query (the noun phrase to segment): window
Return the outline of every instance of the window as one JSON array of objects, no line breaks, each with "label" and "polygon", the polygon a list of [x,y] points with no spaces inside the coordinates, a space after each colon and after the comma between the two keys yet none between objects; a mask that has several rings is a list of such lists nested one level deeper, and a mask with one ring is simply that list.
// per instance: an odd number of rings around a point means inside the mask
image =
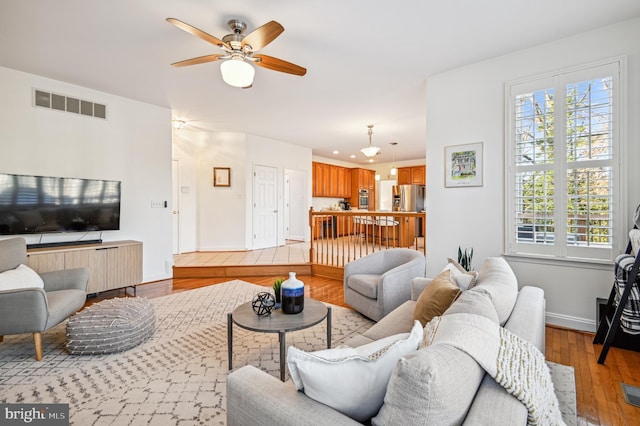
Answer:
[{"label": "window", "polygon": [[602,259],[611,260],[619,253],[619,239],[622,226],[620,202],[620,126],[621,60],[610,63],[562,72],[536,79],[507,83],[507,165],[507,254],[547,255],[562,258]]}]

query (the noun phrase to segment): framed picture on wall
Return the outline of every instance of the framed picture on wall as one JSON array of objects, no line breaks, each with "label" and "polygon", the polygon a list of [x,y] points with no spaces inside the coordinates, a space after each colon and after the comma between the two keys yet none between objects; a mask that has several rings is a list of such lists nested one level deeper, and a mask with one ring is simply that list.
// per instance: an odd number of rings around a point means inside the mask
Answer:
[{"label": "framed picture on wall", "polygon": [[213,185],[216,186],[226,187],[230,187],[230,168],[226,167],[213,167]]},{"label": "framed picture on wall", "polygon": [[466,187],[483,186],[483,142],[460,145],[454,145],[445,147],[445,187]]}]

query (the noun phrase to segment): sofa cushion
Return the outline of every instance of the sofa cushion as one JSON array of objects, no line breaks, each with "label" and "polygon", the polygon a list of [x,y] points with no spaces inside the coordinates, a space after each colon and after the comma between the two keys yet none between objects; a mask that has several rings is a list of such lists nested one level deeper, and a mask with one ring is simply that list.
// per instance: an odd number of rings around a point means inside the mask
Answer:
[{"label": "sofa cushion", "polygon": [[[409,332],[414,325],[413,312],[416,302],[414,301],[406,301],[387,315],[380,321],[376,323],[363,334],[366,337],[372,340],[378,340],[392,335]],[[345,343],[349,346],[354,347],[359,345],[352,342],[352,339],[350,339]]]},{"label": "sofa cushion", "polygon": [[465,353],[451,346],[435,344],[419,350],[399,360],[390,378],[383,404],[379,412],[372,420],[373,425],[389,425],[393,424],[414,425],[445,425],[462,423],[485,373],[475,360]]},{"label": "sofa cushion", "polygon": [[545,353],[545,307],[544,292],[541,288],[530,286],[524,286],[518,293],[517,299],[512,313],[507,322],[505,323],[504,328],[535,345],[541,352]]},{"label": "sofa cushion", "polygon": [[377,299],[377,292],[378,286],[382,275],[368,274],[354,274],[349,277],[347,281],[347,286],[358,293],[362,295],[371,299]]},{"label": "sofa cushion", "polygon": [[[527,419],[528,415],[526,406],[514,396],[510,394],[488,374],[483,379],[465,419],[465,425],[511,426],[515,424],[524,425],[528,424]],[[500,413],[499,417],[495,413]]]},{"label": "sofa cushion", "polygon": [[443,271],[437,276],[433,280],[420,295],[415,305],[413,315],[413,319],[420,321],[423,326],[429,322],[434,316],[438,316],[445,312],[456,298],[460,295],[461,291],[455,282],[452,272],[448,269]]},{"label": "sofa cushion", "polygon": [[383,402],[389,378],[395,366],[400,358],[415,351],[422,339],[423,331],[422,326],[416,321],[410,333],[405,333],[388,337],[356,348],[343,347],[313,352],[305,352],[294,347],[288,347],[287,361],[292,380],[298,390],[303,390],[308,397],[329,406],[358,421],[366,421],[378,412]]},{"label": "sofa cushion", "polygon": [[480,269],[476,287],[484,289],[490,294],[500,322],[503,326],[511,314],[517,297],[518,289],[518,285],[516,277],[509,265],[502,257],[490,257],[485,260]]},{"label": "sofa cushion", "polygon": [[431,282],[433,278],[419,277],[414,277],[411,281],[411,300],[416,301],[422,292]]},{"label": "sofa cushion", "polygon": [[492,301],[490,293],[486,289],[476,287],[463,292],[447,310],[443,314],[443,316],[459,313],[469,313],[483,316],[491,320],[496,323],[499,323],[498,315]]},{"label": "sofa cushion", "polygon": [[19,264],[15,269],[11,269],[0,273],[0,291],[5,290],[10,290],[30,288],[44,288],[44,283],[42,279],[34,270],[23,264]]},{"label": "sofa cushion", "polygon": [[464,291],[474,286],[477,280],[478,276],[478,271],[467,271],[456,261],[448,257],[448,262],[444,269],[444,270],[448,269],[451,270],[454,275],[455,280],[459,288]]}]

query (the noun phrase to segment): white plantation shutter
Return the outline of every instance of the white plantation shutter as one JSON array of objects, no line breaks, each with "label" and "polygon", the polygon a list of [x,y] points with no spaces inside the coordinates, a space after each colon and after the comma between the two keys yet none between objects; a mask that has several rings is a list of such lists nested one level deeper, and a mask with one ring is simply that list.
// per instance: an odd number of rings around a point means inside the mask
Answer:
[{"label": "white plantation shutter", "polygon": [[617,237],[620,232],[619,127],[620,60],[611,63],[553,75],[538,79],[507,84],[507,196],[507,253],[514,254],[549,255],[558,257],[612,260],[619,251]]}]

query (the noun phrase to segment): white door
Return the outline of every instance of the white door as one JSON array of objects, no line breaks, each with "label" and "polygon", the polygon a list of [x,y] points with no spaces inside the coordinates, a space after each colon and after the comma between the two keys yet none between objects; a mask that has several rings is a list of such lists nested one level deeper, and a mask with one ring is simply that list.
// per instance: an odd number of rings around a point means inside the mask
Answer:
[{"label": "white door", "polygon": [[173,237],[173,254],[180,254],[180,245],[179,238],[180,234],[179,229],[179,190],[180,186],[179,177],[179,164],[178,160],[172,160],[172,182],[173,186],[172,193],[172,215]]},{"label": "white door", "polygon": [[305,231],[308,227],[308,214],[307,191],[307,174],[305,171],[293,170],[287,170],[288,176],[288,200],[286,199],[285,207],[288,211],[288,220],[285,221],[288,227],[288,238],[292,240],[304,241]]},{"label": "white door", "polygon": [[277,168],[273,167],[254,165],[254,171],[253,194],[253,249],[261,249],[277,246],[278,201]]}]

